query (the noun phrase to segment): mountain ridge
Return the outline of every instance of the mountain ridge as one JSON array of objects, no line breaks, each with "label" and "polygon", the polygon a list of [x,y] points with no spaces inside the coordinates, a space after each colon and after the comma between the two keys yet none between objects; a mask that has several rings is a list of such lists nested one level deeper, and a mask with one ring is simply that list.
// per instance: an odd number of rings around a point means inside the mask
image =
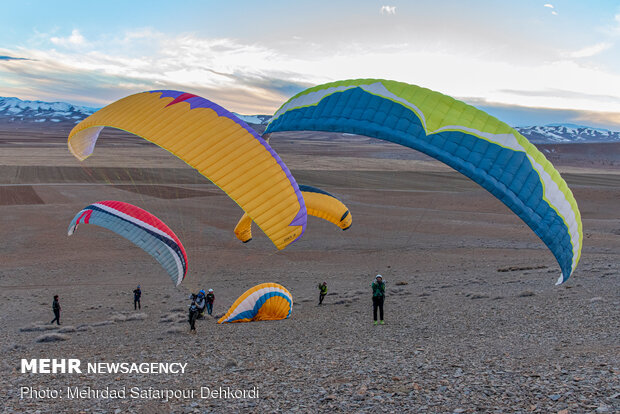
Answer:
[{"label": "mountain ridge", "polygon": [[[75,124],[100,109],[98,108],[76,105],[64,102],[52,102],[24,100],[13,97],[0,97],[0,123],[66,123]],[[554,123],[540,126],[523,126],[514,128],[531,142],[537,144],[586,143],[603,143],[620,142],[620,131],[612,131],[605,129],[567,123]],[[232,112],[248,124],[262,127],[256,129],[264,129],[272,115],[245,115]]]}]

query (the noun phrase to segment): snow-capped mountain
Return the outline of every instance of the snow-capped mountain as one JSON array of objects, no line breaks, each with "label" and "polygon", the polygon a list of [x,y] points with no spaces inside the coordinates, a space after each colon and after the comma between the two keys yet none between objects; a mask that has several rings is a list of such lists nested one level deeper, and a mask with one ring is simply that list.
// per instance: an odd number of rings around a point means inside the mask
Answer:
[{"label": "snow-capped mountain", "polygon": [[595,128],[571,124],[549,124],[551,125],[540,126],[514,127],[518,131],[530,141],[535,144],[556,143],[565,143],[620,142],[620,132],[615,132],[604,129]]},{"label": "snow-capped mountain", "polygon": [[[62,102],[49,102],[22,100],[18,98],[10,97],[0,97],[0,120],[7,122],[18,122],[22,123],[37,122],[68,122],[77,123],[88,116],[95,112],[101,108],[97,108],[75,105]],[[271,115],[245,115],[233,113],[248,124],[261,125],[266,125],[271,118]]]},{"label": "snow-capped mountain", "polygon": [[54,122],[54,123],[66,121],[76,123],[95,112],[99,108],[94,108],[70,104],[62,102],[50,102],[22,100],[17,98],[12,98],[0,97],[0,120],[7,122],[15,122],[26,123],[35,122],[39,123]]},{"label": "snow-capped mountain", "polygon": [[[85,106],[80,106],[62,102],[31,101],[8,97],[0,97],[0,123],[39,123],[43,125],[51,123],[77,123],[99,109]],[[571,124],[552,124],[541,126],[515,127],[518,131],[534,144],[581,143],[608,142],[620,142],[620,133],[602,129]],[[244,115],[233,113],[237,116],[261,132],[271,119],[271,115]]]},{"label": "snow-capped mountain", "polygon": [[234,112],[232,113],[241,119],[245,122],[249,124],[258,125],[267,125],[272,117],[273,116],[267,115],[242,115]]}]

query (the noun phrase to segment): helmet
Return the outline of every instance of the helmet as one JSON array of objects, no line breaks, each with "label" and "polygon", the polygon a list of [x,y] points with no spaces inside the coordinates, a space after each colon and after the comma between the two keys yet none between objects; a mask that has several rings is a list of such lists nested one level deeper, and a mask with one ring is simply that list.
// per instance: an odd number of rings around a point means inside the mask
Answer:
[{"label": "helmet", "polygon": [[199,293],[204,295],[205,293],[205,291],[201,289],[199,292]]},{"label": "helmet", "polygon": [[382,278],[382,275],[378,274],[377,274],[375,278],[375,279]]},{"label": "helmet", "polygon": [[212,292],[213,292],[213,289],[210,289],[207,291]]}]

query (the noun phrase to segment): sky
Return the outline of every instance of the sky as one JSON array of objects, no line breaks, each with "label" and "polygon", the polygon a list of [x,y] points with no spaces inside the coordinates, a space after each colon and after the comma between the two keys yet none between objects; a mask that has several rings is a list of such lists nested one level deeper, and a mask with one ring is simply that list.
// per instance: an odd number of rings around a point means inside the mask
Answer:
[{"label": "sky", "polygon": [[310,86],[341,79],[386,78],[423,86],[465,101],[514,126],[570,123],[620,130],[620,1],[449,0],[421,1],[334,0],[290,1],[115,1],[3,1],[0,24],[0,96],[34,100],[61,101],[98,108],[130,94],[153,89],[174,89],[198,94],[241,114],[271,114],[290,97]]}]

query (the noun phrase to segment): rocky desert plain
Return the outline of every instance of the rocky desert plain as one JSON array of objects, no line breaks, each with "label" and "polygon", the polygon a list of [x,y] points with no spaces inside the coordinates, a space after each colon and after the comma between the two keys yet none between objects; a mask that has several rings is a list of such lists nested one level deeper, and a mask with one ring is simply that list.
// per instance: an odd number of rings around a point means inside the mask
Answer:
[{"label": "rocky desert plain", "polygon": [[[251,243],[239,243],[232,230],[243,212],[226,194],[166,151],[119,131],[105,129],[93,156],[81,163],[67,151],[66,139],[72,125],[2,125],[0,129],[0,364],[0,406],[5,413],[212,413],[328,412],[357,413],[607,413],[620,412],[620,144],[547,144],[539,147],[561,172],[579,203],[584,231],[582,258],[568,282],[556,287],[560,267],[541,240],[505,206],[479,186],[444,165],[410,149],[359,136],[310,133],[273,134],[270,143],[291,169],[297,182],[322,188],[339,197],[350,208],[354,226],[345,231],[312,216],[302,239],[279,252],[256,226]],[[91,203],[108,198],[136,204],[161,218],[181,238],[189,258],[189,272],[178,289],[155,260],[125,239],[97,226],[83,226],[70,238],[66,228],[76,212]],[[279,282],[293,294],[294,306],[290,320],[219,325],[212,316],[197,322],[197,332],[191,335],[187,321],[188,293],[213,287],[216,297],[214,315],[221,316],[243,291],[261,282]],[[187,363],[183,374],[111,373],[34,374],[21,372],[21,359],[78,359],[83,363]],[[385,325],[373,326],[370,283],[378,272],[387,282]],[[127,390],[126,398],[71,398],[66,389]],[[52,295],[60,295],[62,326],[50,325]],[[157,398],[158,390],[195,390],[194,398]],[[134,312],[131,292],[139,283],[143,289],[142,308]],[[330,289],[323,305],[318,307],[318,283],[326,281]],[[200,398],[205,389],[222,390],[223,398]],[[256,390],[252,398],[235,398],[234,390]],[[145,391],[145,397],[130,398],[130,389]],[[57,398],[48,397],[50,390],[60,390]]]}]

